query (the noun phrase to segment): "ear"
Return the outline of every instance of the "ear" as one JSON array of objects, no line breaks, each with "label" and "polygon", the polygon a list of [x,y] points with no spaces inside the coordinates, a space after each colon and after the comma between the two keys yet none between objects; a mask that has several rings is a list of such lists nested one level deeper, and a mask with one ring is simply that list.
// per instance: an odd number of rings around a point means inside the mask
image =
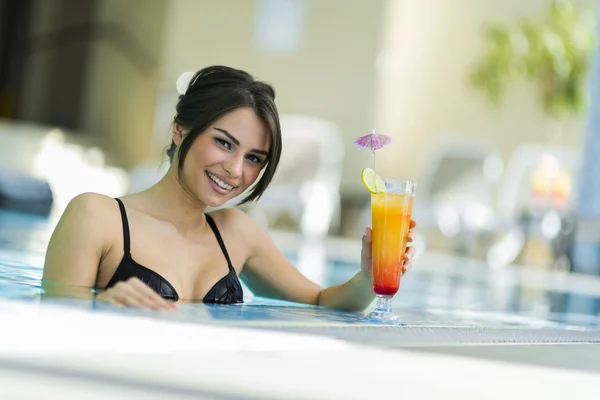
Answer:
[{"label": "ear", "polygon": [[182,126],[176,123],[174,123],[172,127],[173,140],[178,147],[180,147],[184,137],[184,130]]}]

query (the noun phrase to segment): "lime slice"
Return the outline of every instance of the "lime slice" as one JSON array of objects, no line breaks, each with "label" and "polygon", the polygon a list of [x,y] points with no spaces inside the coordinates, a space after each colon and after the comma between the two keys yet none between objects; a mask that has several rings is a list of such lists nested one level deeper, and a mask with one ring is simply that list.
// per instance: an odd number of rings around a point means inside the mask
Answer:
[{"label": "lime slice", "polygon": [[361,177],[363,183],[366,188],[372,193],[385,193],[386,190],[384,181],[382,179],[375,171],[369,168],[365,168],[362,172]]}]

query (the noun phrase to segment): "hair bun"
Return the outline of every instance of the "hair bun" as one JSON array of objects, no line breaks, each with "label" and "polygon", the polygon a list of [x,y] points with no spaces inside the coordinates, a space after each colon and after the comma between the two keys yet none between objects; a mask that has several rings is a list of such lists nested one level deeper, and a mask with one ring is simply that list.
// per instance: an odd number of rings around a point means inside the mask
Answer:
[{"label": "hair bun", "polygon": [[183,72],[179,77],[176,82],[176,86],[177,90],[180,95],[185,95],[193,78],[195,74],[195,72]]}]

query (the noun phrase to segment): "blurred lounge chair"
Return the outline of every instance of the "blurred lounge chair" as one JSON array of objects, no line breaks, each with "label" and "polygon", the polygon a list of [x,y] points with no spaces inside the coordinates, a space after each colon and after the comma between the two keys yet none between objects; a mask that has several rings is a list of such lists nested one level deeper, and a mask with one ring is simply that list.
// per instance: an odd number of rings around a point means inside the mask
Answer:
[{"label": "blurred lounge chair", "polygon": [[425,164],[423,174],[418,184],[417,197],[413,212],[413,219],[418,220],[420,231],[433,230],[441,233],[451,244],[451,250],[456,253],[470,255],[480,246],[482,238],[494,230],[495,226],[494,214],[496,197],[497,184],[502,175],[503,167],[502,159],[496,150],[483,143],[447,142],[434,150]]},{"label": "blurred lounge chair", "polygon": [[0,210],[8,210],[34,214],[38,214],[46,216],[50,215],[53,203],[53,193],[47,181],[32,176],[21,172],[0,169]]},{"label": "blurred lounge chair", "polygon": [[566,257],[575,225],[573,207],[577,200],[575,196],[577,192],[576,186],[580,165],[580,153],[573,148],[534,144],[526,144],[520,146],[510,155],[502,182],[499,188],[496,219],[497,230],[501,235],[488,251],[487,260],[491,267],[502,267],[517,261],[528,241],[540,239],[552,254],[553,264]]},{"label": "blurred lounge chair", "polygon": [[[37,124],[4,120],[0,120],[0,173],[2,173],[0,195],[4,207],[14,209],[20,206],[23,211],[46,214],[50,210],[51,218],[60,216],[68,203],[73,197],[83,192],[92,191],[113,196],[122,195],[127,184],[125,173],[122,169],[105,165],[104,156],[95,137],[81,133],[67,132],[61,129]],[[27,201],[32,204],[26,206]]]}]

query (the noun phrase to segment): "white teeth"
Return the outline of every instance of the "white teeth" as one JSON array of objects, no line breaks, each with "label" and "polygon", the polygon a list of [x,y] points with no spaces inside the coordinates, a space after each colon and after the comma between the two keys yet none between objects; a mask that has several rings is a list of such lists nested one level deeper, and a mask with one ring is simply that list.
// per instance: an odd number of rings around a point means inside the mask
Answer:
[{"label": "white teeth", "polygon": [[209,172],[208,171],[208,176],[220,187],[227,190],[232,190],[233,188],[234,187],[224,182],[218,178],[214,175]]}]

